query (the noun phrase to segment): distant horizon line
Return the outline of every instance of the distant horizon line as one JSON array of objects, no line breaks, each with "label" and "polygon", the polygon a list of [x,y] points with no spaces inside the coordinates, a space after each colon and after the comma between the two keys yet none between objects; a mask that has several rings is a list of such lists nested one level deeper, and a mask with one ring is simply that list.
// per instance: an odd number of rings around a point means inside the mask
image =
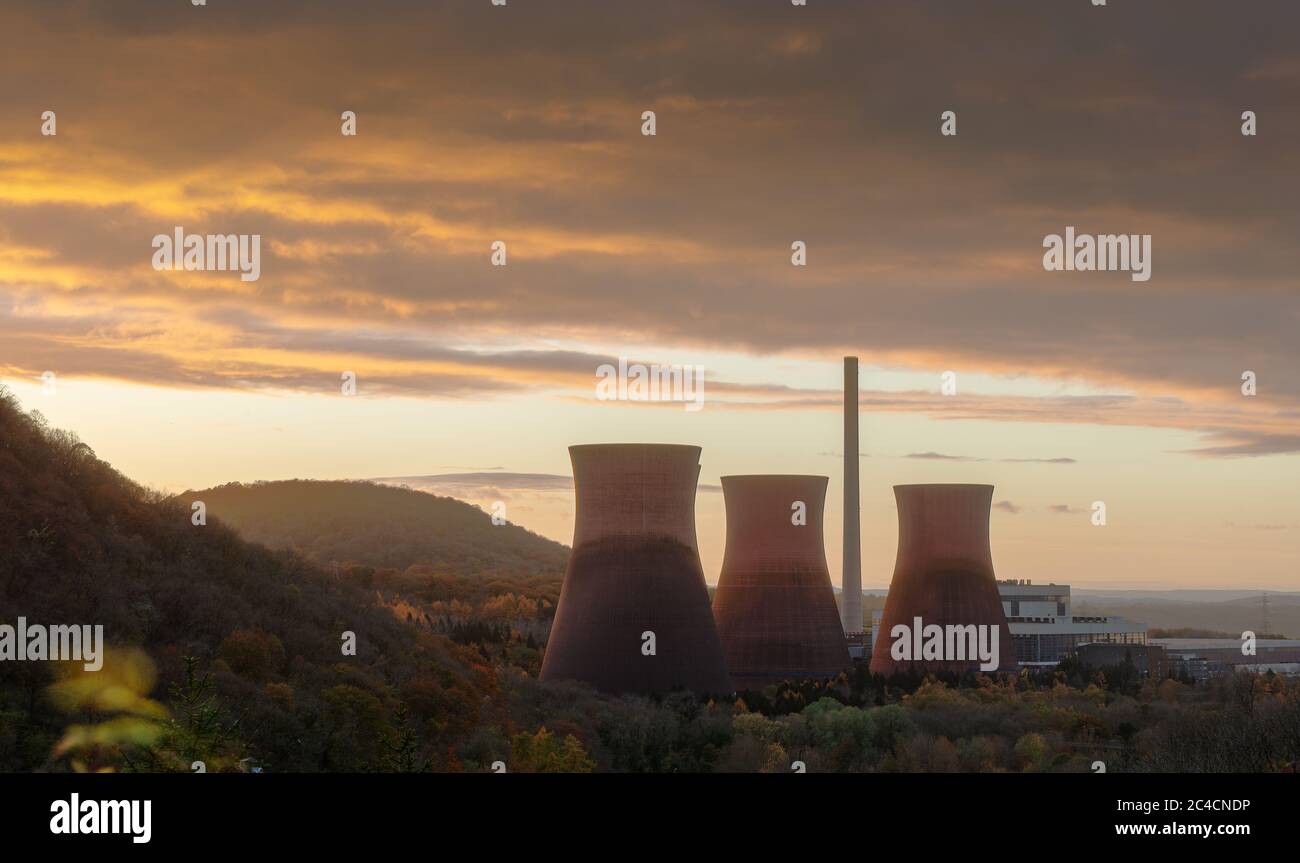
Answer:
[{"label": "distant horizon line", "polygon": [[[1076,583],[1040,582],[1030,581],[1028,586],[1069,586],[1073,594],[1084,593],[1099,595],[1127,594],[1200,593],[1230,594],[1246,597],[1264,594],[1272,596],[1291,596],[1300,597],[1300,590],[1282,590],[1270,588],[1228,588],[1194,587],[1143,588],[1121,587],[1074,587]],[[886,595],[889,591],[887,587],[864,587],[862,591],[863,595],[880,596]],[[837,595],[843,592],[841,587],[833,585],[833,590]]]}]

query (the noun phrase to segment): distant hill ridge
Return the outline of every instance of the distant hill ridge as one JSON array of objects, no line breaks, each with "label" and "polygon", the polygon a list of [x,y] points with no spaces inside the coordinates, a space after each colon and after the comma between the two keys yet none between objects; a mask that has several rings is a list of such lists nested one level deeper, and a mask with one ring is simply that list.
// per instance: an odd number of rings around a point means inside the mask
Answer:
[{"label": "distant hill ridge", "polygon": [[562,572],[568,557],[567,547],[513,524],[493,524],[491,516],[479,508],[453,498],[361,480],[325,481],[295,479],[247,484],[233,483],[177,496],[186,502],[202,500],[209,515],[236,529],[243,538],[277,549],[290,549],[315,562],[326,565],[349,563],[402,570],[413,565],[446,570],[459,575],[520,576]]}]

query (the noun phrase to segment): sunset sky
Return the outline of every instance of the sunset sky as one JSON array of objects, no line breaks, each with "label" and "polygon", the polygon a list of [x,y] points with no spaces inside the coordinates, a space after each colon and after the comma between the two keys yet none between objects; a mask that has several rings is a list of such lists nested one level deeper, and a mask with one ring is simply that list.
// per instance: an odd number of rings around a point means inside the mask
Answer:
[{"label": "sunset sky", "polygon": [[[886,587],[895,555],[894,483],[993,482],[992,538],[998,576],[1097,587],[1300,588],[1300,6],[1292,2],[891,2],[665,2],[260,0],[8,1],[0,15],[0,379],[24,404],[78,435],[128,477],[171,491],[263,478],[398,478],[485,506],[503,499],[511,520],[566,543],[572,538],[569,444],[617,441],[692,443],[703,448],[697,524],[707,580],[716,581],[725,530],[719,476],[736,473],[828,474],[827,552],[838,585],[841,506],[841,356],[861,357],[863,586]],[[705,408],[596,400],[596,367],[619,358],[706,368]],[[1152,235],[1152,277],[1043,270],[1043,238],[1065,230]],[[153,270],[151,238],[179,226],[188,232],[261,234],[261,276]],[[340,135],[341,112],[357,112],[357,136]],[[958,135],[940,135],[940,114],[956,111]],[[508,244],[508,267],[490,265],[493,242]],[[807,267],[791,266],[792,242],[807,243]],[[57,136],[41,135],[41,112],[57,113]],[[1243,137],[1241,113],[1256,112],[1259,134]],[[1093,527],[1090,505],[1104,500],[1109,524]],[[358,395],[340,393],[342,372],[356,371]],[[657,135],[641,135],[643,111],[656,111]],[[940,393],[943,371],[957,373],[957,394]],[[1242,395],[1245,370],[1257,374],[1258,395]]]}]

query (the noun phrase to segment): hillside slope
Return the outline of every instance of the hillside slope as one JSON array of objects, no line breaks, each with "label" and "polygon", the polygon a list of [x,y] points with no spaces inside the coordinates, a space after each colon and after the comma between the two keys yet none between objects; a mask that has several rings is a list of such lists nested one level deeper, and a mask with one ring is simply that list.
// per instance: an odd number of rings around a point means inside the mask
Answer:
[{"label": "hillside slope", "polygon": [[234,527],[244,538],[274,548],[292,550],[321,565],[352,564],[400,570],[416,565],[433,570],[443,569],[460,575],[527,576],[564,571],[568,548],[513,524],[494,525],[489,514],[464,502],[409,489],[359,481],[323,481],[291,480],[248,484],[233,483],[177,496],[187,508],[194,499],[205,502],[208,514]]},{"label": "hillside slope", "polygon": [[1112,615],[1147,623],[1150,628],[1176,629],[1187,628],[1227,632],[1234,637],[1247,630],[1295,638],[1300,631],[1300,604],[1286,594],[1271,596],[1267,615],[1263,612],[1258,598],[1231,601],[1211,602],[1142,598],[1130,600],[1114,597],[1075,599],[1073,607],[1076,615]]},{"label": "hillside slope", "polygon": [[[351,770],[384,766],[385,743],[409,725],[435,760],[484,719],[479,707],[495,689],[494,676],[477,652],[406,624],[374,604],[374,593],[354,587],[294,555],[247,543],[214,518],[201,527],[191,524],[189,507],[141,488],[100,460],[72,434],[49,428],[39,413],[23,414],[12,396],[0,386],[0,623],[102,625],[108,646],[143,648],[160,680],[145,693],[175,709],[169,687],[184,683],[184,656],[196,657],[203,672],[211,675],[218,723],[230,732],[220,751],[210,739],[211,758],[254,757],[276,770]],[[0,770],[65,769],[51,751],[72,720],[48,699],[56,662],[0,662]],[[188,769],[189,760],[158,758],[146,751],[136,755],[157,769]],[[345,630],[356,634],[356,656],[343,656],[340,641]],[[104,754],[107,765],[123,769],[127,750]],[[107,717],[93,709],[75,717],[80,722]]]}]

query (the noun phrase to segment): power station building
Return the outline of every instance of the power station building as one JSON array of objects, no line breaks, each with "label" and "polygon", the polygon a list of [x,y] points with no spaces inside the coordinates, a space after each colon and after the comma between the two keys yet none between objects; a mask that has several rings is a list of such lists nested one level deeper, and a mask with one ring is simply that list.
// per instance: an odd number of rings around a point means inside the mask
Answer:
[{"label": "power station building", "polygon": [[653,693],[682,688],[705,694],[731,691],[700,562],[695,529],[695,496],[699,470],[700,447],[652,444],[603,444],[570,446],[576,501],[574,541],[541,671],[542,680],[572,679],[588,682],[603,691]]},{"label": "power station building", "polygon": [[[1053,668],[1083,645],[1098,644],[1144,648],[1147,644],[1147,625],[1116,616],[1076,615],[1072,612],[1070,584],[1036,583],[1021,578],[997,581],[997,588],[1019,666],[1032,668]],[[872,613],[873,625],[871,639],[873,647],[882,631],[880,610]]]},{"label": "power station building", "polygon": [[[1015,670],[1017,666],[1015,650],[999,595],[991,557],[989,526],[993,486],[970,484],[924,484],[894,486],[898,516],[898,546],[895,568],[870,663],[871,672],[885,674],[911,670],[957,671],[980,670],[980,659],[971,657],[963,638],[950,636],[975,631],[997,648],[996,670]],[[928,649],[933,640],[922,637],[932,626],[949,635],[938,657]],[[906,627],[908,644],[895,637],[896,627]],[[896,654],[895,642],[910,654],[901,659]],[[956,645],[964,648],[960,654],[951,649]]]},{"label": "power station building", "polygon": [[712,607],[732,683],[736,689],[758,689],[778,681],[834,677],[849,666],[850,661],[826,561],[822,521],[828,477],[796,475],[722,476],[727,528],[724,559]]},{"label": "power station building", "polygon": [[[797,475],[755,475],[722,477],[727,516],[726,552],[712,609],[703,575],[695,529],[695,496],[699,473],[700,447],[656,444],[606,444],[570,446],[575,488],[574,541],[540,675],[543,680],[579,679],[609,693],[660,693],[682,688],[698,693],[725,693],[791,679],[830,678],[846,668],[864,647],[860,561],[857,358],[844,358],[844,507],[842,605],[837,609],[825,556],[823,521],[827,477]],[[895,486],[899,528],[897,562],[880,626],[871,646],[870,670],[885,674],[903,670],[1015,670],[1017,653],[998,594],[989,542],[992,485],[934,484]],[[914,629],[906,644],[889,633]]]},{"label": "power station building", "polygon": [[1254,642],[1253,651],[1244,652],[1242,639],[1190,638],[1163,638],[1150,640],[1150,644],[1161,648],[1167,653],[1170,676],[1203,681],[1215,676],[1237,672],[1274,673],[1292,677],[1300,677],[1300,640],[1259,639]]},{"label": "power station building", "polygon": [[1003,580],[998,583],[999,594],[1007,617],[1019,662],[1027,667],[1053,667],[1084,644],[1104,644],[1141,647],[1147,644],[1147,626],[1115,616],[1074,615],[1071,606],[1071,586],[1055,584],[1036,584],[1028,580]]}]

